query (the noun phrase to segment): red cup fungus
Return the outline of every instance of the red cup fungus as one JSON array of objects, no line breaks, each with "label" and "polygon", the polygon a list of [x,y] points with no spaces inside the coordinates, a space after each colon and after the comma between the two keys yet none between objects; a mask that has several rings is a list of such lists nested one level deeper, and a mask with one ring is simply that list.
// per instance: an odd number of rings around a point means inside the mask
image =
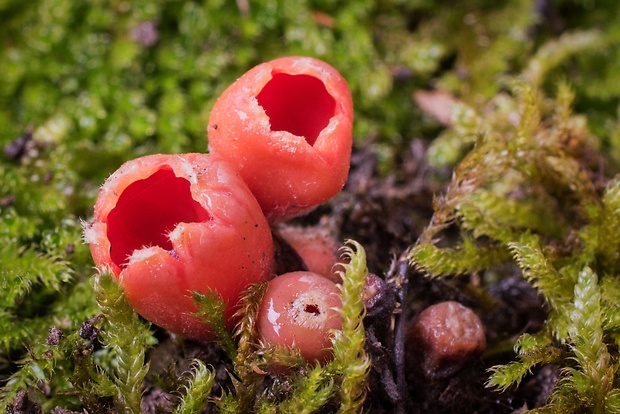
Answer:
[{"label": "red cup fungus", "polygon": [[208,131],[208,140],[210,152],[230,161],[235,165],[257,199],[269,222],[282,221],[305,213],[334,196],[343,188],[348,174],[352,143],[353,104],[351,94],[345,79],[331,66],[317,59],[306,57],[283,57],[256,66],[247,72],[225,90],[216,102],[210,115]]},{"label": "red cup fungus", "polygon": [[342,321],[338,309],[342,308],[340,292],[336,284],[322,276],[311,272],[299,271],[278,276],[270,281],[258,313],[257,322],[259,338],[263,343],[297,348],[305,359],[309,361],[325,362],[332,357],[331,342],[331,329],[342,329]]},{"label": "red cup fungus", "polygon": [[208,327],[193,315],[197,310],[191,295],[192,291],[202,292],[215,291],[219,293],[227,305],[226,316],[232,328],[232,318],[240,294],[249,284],[268,280],[273,274],[273,245],[270,228],[256,200],[233,166],[222,160],[208,154],[185,154],[181,155],[150,155],[127,162],[106,180],[96,201],[93,224],[85,226],[85,239],[89,244],[94,261],[99,270],[110,269],[123,285],[128,300],[139,314],[159,326],[191,339],[202,341],[211,339],[211,333]]},{"label": "red cup fungus", "polygon": [[[225,316],[231,329],[240,294],[248,285],[269,280],[274,273],[274,243],[269,225],[303,214],[337,194],[346,182],[351,155],[353,108],[351,94],[344,78],[331,66],[319,60],[305,57],[284,57],[254,67],[230,86],[218,99],[210,115],[208,134],[210,154],[150,155],[126,162],[105,181],[96,202],[93,222],[84,226],[84,235],[98,270],[112,272],[123,286],[127,299],[138,313],[158,326],[193,340],[206,341],[213,338],[210,328],[195,315],[197,309],[191,292],[218,292],[227,306]],[[326,362],[331,356],[331,331],[342,327],[339,310],[342,306],[333,266],[338,262],[337,244],[331,236],[318,231],[300,236],[298,230],[283,230],[273,238],[290,249],[298,264],[270,282],[260,308],[258,321],[259,339],[265,343],[296,347],[308,361]],[[317,272],[290,270],[305,267]]]}]

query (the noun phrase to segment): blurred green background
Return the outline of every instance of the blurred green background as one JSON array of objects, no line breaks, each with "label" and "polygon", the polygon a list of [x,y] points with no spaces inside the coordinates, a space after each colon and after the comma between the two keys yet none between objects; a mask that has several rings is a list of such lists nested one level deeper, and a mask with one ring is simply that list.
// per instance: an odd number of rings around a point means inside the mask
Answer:
[{"label": "blurred green background", "polygon": [[[23,344],[45,336],[51,323],[71,330],[97,311],[87,281],[94,271],[89,253],[81,238],[81,219],[88,220],[100,185],[123,161],[145,154],[206,151],[207,145],[205,130],[212,105],[220,93],[241,74],[258,63],[285,55],[307,55],[323,59],[338,69],[348,81],[354,95],[356,146],[372,142],[384,174],[389,174],[401,151],[415,138],[432,142],[446,127],[419,109],[412,97],[414,91],[441,89],[483,115],[486,103],[509,90],[515,82],[525,82],[553,95],[559,82],[566,82],[576,91],[575,111],[585,115],[602,151],[608,155],[610,172],[620,164],[620,23],[620,3],[616,0],[477,0],[458,2],[423,0],[330,1],[248,0],[227,1],[123,0],[0,0],[0,177],[0,381],[7,378],[14,359],[24,353]],[[446,139],[431,150],[435,163],[454,164],[463,153],[463,144]]]},{"label": "blurred green background", "polygon": [[[37,147],[36,164],[25,168],[2,158],[2,195],[15,194],[26,188],[41,195],[37,201],[16,197],[15,205],[22,215],[45,205],[45,213],[86,215],[99,184],[123,161],[143,154],[200,151],[206,150],[205,128],[212,103],[223,89],[254,64],[283,55],[309,55],[323,59],[342,72],[353,91],[356,110],[355,134],[358,144],[371,138],[377,142],[376,152],[389,161],[412,137],[434,139],[439,125],[421,113],[410,97],[417,88],[441,88],[476,108],[506,88],[512,80],[524,74],[552,89],[559,78],[567,79],[577,92],[576,111],[587,114],[592,128],[617,159],[618,119],[620,26],[613,21],[620,13],[618,1],[546,1],[542,0],[445,2],[422,0],[295,1],[88,1],[48,0],[27,2],[4,0],[0,2],[0,47],[0,142],[4,145],[32,129]],[[532,76],[527,71],[540,49],[544,54]],[[21,179],[13,177],[12,169],[20,168]]]}]

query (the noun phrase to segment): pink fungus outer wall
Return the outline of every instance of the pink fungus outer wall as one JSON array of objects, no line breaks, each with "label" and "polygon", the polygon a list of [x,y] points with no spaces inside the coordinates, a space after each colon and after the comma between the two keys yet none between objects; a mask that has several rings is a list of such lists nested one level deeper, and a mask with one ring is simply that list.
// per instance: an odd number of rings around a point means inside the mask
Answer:
[{"label": "pink fungus outer wall", "polygon": [[259,337],[263,343],[297,348],[306,360],[324,362],[332,358],[330,330],[335,329],[342,329],[342,321],[338,311],[342,306],[340,292],[335,283],[320,275],[305,271],[285,273],[271,280],[260,307],[257,321]]},{"label": "pink fungus outer wall", "polygon": [[190,291],[206,292],[213,290],[218,291],[228,305],[226,313],[231,329],[235,323],[231,318],[241,291],[249,284],[268,280],[273,274],[273,247],[270,228],[255,199],[234,168],[226,162],[208,154],[162,155],[158,154],[142,157],[125,163],[105,181],[96,203],[93,223],[85,226],[85,239],[89,244],[95,264],[101,270],[109,268],[121,282],[129,301],[139,314],[157,325],[188,338],[200,341],[211,340],[211,330],[192,315],[196,310]]},{"label": "pink fungus outer wall", "polygon": [[305,213],[337,194],[344,186],[349,170],[352,140],[353,105],[350,91],[344,78],[331,65],[314,58],[293,56],[275,59],[252,68],[226,89],[216,102],[211,112],[208,129],[209,151],[233,162],[255,196],[270,222],[282,221]]}]

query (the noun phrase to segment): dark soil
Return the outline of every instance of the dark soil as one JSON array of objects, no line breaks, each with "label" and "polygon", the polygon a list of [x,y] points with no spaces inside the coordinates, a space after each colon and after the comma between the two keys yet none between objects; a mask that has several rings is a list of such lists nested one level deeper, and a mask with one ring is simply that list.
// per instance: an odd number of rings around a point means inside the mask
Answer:
[{"label": "dark soil", "polygon": [[[334,199],[300,220],[298,224],[326,226],[343,240],[350,238],[359,242],[366,250],[369,271],[384,279],[379,293],[368,305],[365,326],[367,334],[366,349],[372,360],[364,411],[370,413],[510,413],[544,405],[558,377],[558,367],[543,366],[524,379],[520,387],[501,393],[485,387],[491,366],[510,362],[515,357],[512,347],[515,339],[524,332],[535,332],[540,329],[546,316],[544,301],[522,278],[516,266],[506,265],[492,270],[500,276],[492,285],[483,286],[481,275],[431,279],[409,267],[405,254],[432,216],[433,195],[440,193],[449,181],[451,171],[433,169],[425,161],[426,143],[414,139],[390,168],[395,174],[381,177],[372,145],[354,150],[349,180],[344,190]],[[450,374],[429,378],[416,363],[416,344],[407,339],[407,330],[415,316],[428,306],[447,300],[455,300],[473,309],[484,323],[488,347],[486,354],[461,363],[449,370]],[[142,408],[145,413],[170,413],[179,401],[179,378],[188,377],[193,359],[199,359],[216,370],[216,385],[212,395],[220,395],[223,390],[232,390],[231,362],[217,344],[205,345],[186,341],[162,331],[156,331],[160,343],[149,351],[150,371],[144,386]],[[303,269],[303,263],[292,249],[280,240],[276,244],[280,271]],[[41,409],[31,402],[25,392],[21,392],[9,408],[9,413],[40,413]],[[79,335],[88,340],[96,339],[98,333],[95,317],[82,325]],[[50,331],[49,341],[59,341],[62,332]],[[276,376],[267,377],[265,388],[270,382],[286,381]],[[57,407],[55,413],[71,413],[65,409]],[[206,412],[218,412],[212,404]],[[113,408],[99,401],[96,406],[103,407]],[[444,237],[451,238],[449,230]]]},{"label": "dark soil", "polygon": [[[433,194],[440,193],[449,180],[451,171],[432,169],[425,161],[426,143],[414,139],[391,171],[397,171],[396,175],[381,176],[371,144],[354,152],[349,180],[344,190],[333,200],[301,220],[299,224],[327,226],[342,239],[353,238],[364,246],[370,271],[387,281],[384,292],[367,310],[365,325],[367,333],[367,351],[372,360],[365,411],[371,413],[509,413],[544,405],[558,375],[556,367],[542,367],[527,377],[519,388],[500,393],[485,387],[491,365],[509,363],[515,357],[511,346],[522,332],[535,332],[542,326],[546,313],[543,300],[521,277],[517,268],[509,265],[493,270],[504,276],[497,282],[480,290],[480,275],[443,279],[430,279],[410,268],[405,258],[407,248],[412,245],[432,215]],[[456,300],[475,310],[484,322],[488,346],[486,354],[470,361],[447,377],[429,379],[422,375],[410,353],[415,351],[415,344],[406,346],[408,326],[418,313],[432,304],[448,300]],[[173,388],[178,376],[187,375],[192,358],[199,358],[216,369],[218,388],[214,394],[231,385],[229,374],[230,362],[217,346],[207,346],[186,342],[163,333],[160,344],[149,353],[151,368],[144,396],[143,408],[146,413],[168,412],[177,401]],[[281,269],[297,269],[304,264],[282,245],[279,257]],[[482,301],[474,292],[485,292],[486,300]]]}]

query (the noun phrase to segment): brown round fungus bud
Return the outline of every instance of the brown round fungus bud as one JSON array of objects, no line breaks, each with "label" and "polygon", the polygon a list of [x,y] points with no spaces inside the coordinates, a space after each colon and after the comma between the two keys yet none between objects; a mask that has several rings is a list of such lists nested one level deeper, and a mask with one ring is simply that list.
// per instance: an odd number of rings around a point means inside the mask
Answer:
[{"label": "brown round fungus bud", "polygon": [[374,318],[379,316],[381,317],[390,316],[393,312],[394,304],[395,300],[393,291],[385,280],[378,276],[372,273],[368,273],[366,277],[363,298],[365,307],[367,312],[366,317]]},{"label": "brown round fungus bud", "polygon": [[486,347],[486,341],[484,329],[480,318],[470,309],[455,301],[447,301],[430,306],[419,314],[411,326],[408,333],[407,350],[410,360],[429,379],[445,378],[454,374],[473,358],[482,354]]},{"label": "brown round fungus bud", "polygon": [[377,337],[378,342],[383,340],[378,338],[387,338],[391,336],[392,320],[396,304],[396,292],[393,286],[377,275],[372,273],[368,273],[365,279],[365,283],[363,297],[366,313],[364,319],[364,325],[368,334]]},{"label": "brown round fungus bud", "polygon": [[378,276],[372,273],[368,273],[365,280],[364,295],[363,294],[364,304],[366,308],[372,308],[376,303],[380,301],[381,294],[386,290],[385,281]]}]

